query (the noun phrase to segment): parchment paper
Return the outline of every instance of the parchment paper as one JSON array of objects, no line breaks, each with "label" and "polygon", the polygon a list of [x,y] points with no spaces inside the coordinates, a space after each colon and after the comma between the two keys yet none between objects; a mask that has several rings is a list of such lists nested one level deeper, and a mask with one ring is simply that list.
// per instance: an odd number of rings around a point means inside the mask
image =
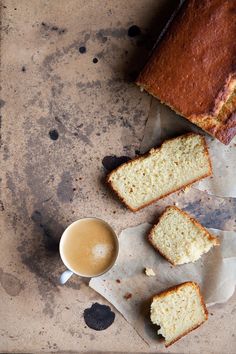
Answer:
[{"label": "parchment paper", "polygon": [[[100,277],[92,279],[88,285],[107,299],[110,303],[114,305],[117,309],[134,328],[143,339],[150,345],[157,343],[156,328],[150,322],[149,316],[150,308],[150,300],[153,295],[169,287],[185,281],[195,281],[199,283],[205,300],[208,306],[218,303],[226,302],[233,294],[236,282],[236,233],[232,232],[210,229],[210,231],[219,236],[221,241],[221,245],[212,249],[199,260],[197,262],[180,266],[174,267],[157,253],[147,241],[146,236],[152,225],[145,223],[138,226],[123,230],[119,236],[120,248],[119,256],[116,265],[106,274]],[[157,276],[151,277],[145,276],[144,267],[151,267]],[[125,299],[127,294],[132,294],[131,298]]]},{"label": "parchment paper", "polygon": [[143,153],[147,152],[151,148],[159,145],[166,139],[191,131],[202,134],[206,137],[213,166],[213,177],[207,178],[194,185],[194,187],[207,192],[213,195],[225,197],[236,197],[236,136],[227,147],[217,140],[212,138],[187,120],[179,116],[165,105],[160,103],[157,99],[151,98],[150,110],[149,113],[145,128],[144,135],[141,145],[140,152]]}]

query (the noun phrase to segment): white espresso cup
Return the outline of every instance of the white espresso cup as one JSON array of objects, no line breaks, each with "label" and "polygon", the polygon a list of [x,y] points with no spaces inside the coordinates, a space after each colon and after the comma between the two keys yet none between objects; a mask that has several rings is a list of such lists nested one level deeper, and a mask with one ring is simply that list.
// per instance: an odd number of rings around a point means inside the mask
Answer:
[{"label": "white espresso cup", "polygon": [[119,248],[119,242],[116,234],[110,225],[101,219],[93,217],[89,217],[87,218],[79,219],[68,226],[63,233],[60,242],[59,248],[60,256],[67,270],[62,273],[60,277],[60,283],[64,285],[73,274],[76,274],[82,277],[90,278],[99,276],[107,272],[114,264],[118,256]]}]

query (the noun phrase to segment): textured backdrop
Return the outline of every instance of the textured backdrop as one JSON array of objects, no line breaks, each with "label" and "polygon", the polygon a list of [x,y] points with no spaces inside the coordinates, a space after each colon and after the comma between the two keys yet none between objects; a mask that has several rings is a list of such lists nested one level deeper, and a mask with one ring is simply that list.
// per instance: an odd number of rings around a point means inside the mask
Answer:
[{"label": "textured backdrop", "polygon": [[[117,312],[114,324],[105,331],[95,332],[86,326],[83,319],[83,310],[94,302],[107,303],[77,277],[72,277],[65,287],[58,286],[58,276],[64,269],[58,255],[58,243],[62,232],[69,223],[83,216],[98,216],[111,223],[117,232],[126,227],[153,220],[166,205],[175,201],[195,216],[206,226],[228,230],[235,229],[236,200],[216,198],[192,189],[187,193],[181,192],[135,214],[126,210],[104,185],[104,178],[107,171],[121,161],[138,154],[151,99],[146,93],[141,93],[132,81],[144,63],[158,34],[179,2],[171,0],[113,0],[108,1],[96,0],[38,0],[7,1],[1,2],[1,158],[0,291],[0,335],[0,352],[81,351],[122,351],[149,352],[149,348]],[[235,353],[236,304],[234,296],[226,305],[213,308],[208,323],[169,349],[169,352],[189,353],[190,347],[193,353]],[[166,352],[162,345],[157,344],[158,352]]]}]

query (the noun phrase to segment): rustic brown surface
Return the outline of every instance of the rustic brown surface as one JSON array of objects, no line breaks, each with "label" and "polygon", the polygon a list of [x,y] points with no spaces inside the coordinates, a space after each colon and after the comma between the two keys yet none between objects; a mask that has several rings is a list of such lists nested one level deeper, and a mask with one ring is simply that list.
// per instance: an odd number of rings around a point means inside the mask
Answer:
[{"label": "rustic brown surface", "polygon": [[[195,190],[169,197],[135,214],[129,211],[108,191],[103,182],[106,172],[102,164],[103,157],[112,155],[133,157],[139,148],[144,126],[149,110],[151,97],[141,92],[131,81],[144,62],[157,34],[176,5],[178,1],[162,0],[119,0],[107,1],[71,0],[43,1],[10,0],[1,2],[2,33],[1,38],[1,109],[2,121],[1,170],[0,279],[0,352],[41,352],[86,351],[90,353],[98,351],[117,352],[154,352],[140,338],[128,323],[117,312],[115,322],[106,331],[96,332],[86,326],[83,320],[83,310],[94,302],[108,304],[77,277],[72,277],[66,286],[58,286],[58,276],[64,269],[58,255],[57,248],[61,233],[69,223],[83,216],[98,216],[111,223],[117,232],[126,227],[146,221],[153,221],[166,205],[176,201],[204,225],[229,230],[235,229],[236,200],[212,197]],[[179,353],[235,353],[236,296],[227,303],[210,309],[209,322],[171,347],[168,352]],[[135,24],[141,28],[142,34],[132,38],[127,35],[128,28]],[[50,139],[49,130],[57,130],[59,136],[57,140]],[[167,352],[163,345],[157,341],[157,352]],[[79,51],[79,46],[85,46],[87,50],[83,55]],[[99,62],[92,63],[95,56]],[[106,164],[112,161],[106,157]]]}]

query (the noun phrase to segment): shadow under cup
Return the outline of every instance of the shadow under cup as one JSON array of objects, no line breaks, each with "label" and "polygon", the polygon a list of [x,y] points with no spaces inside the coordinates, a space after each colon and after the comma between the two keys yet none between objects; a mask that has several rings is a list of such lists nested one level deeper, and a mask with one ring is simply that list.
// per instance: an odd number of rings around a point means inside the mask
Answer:
[{"label": "shadow under cup", "polygon": [[74,273],[82,277],[97,277],[107,272],[114,264],[118,256],[119,248],[118,238],[111,226],[102,219],[92,217],[88,217],[76,221],[67,227],[61,238],[59,248],[61,258],[64,264],[69,269],[62,274],[61,284],[64,284],[68,279]]}]

